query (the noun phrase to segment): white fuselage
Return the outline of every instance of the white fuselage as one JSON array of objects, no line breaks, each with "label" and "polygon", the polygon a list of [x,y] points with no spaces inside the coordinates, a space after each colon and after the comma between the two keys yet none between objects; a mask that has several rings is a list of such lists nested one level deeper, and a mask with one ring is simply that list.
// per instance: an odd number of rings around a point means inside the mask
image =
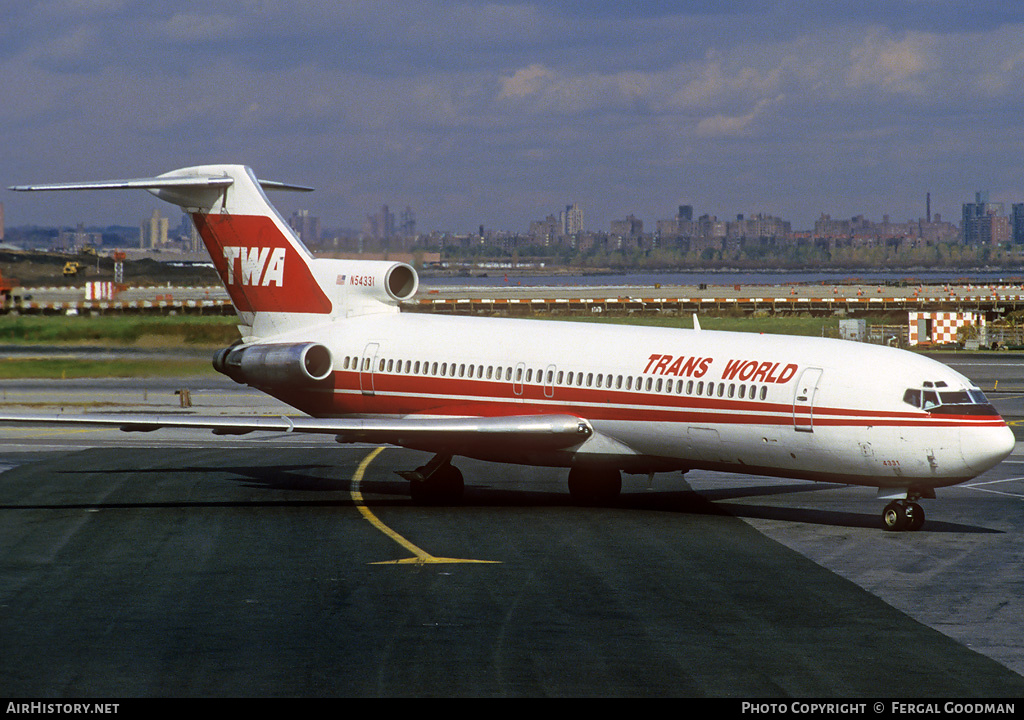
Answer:
[{"label": "white fuselage", "polygon": [[[266,390],[316,416],[474,416],[572,414],[589,420],[596,434],[576,449],[541,453],[487,451],[484,459],[550,465],[605,464],[633,473],[704,468],[897,488],[929,488],[961,482],[982,473],[1003,459],[1013,446],[1013,434],[970,381],[940,363],[906,351],[832,339],[601,324],[393,313],[361,316],[337,321],[301,335],[327,345],[334,356],[334,376],[327,386],[299,391]],[[968,404],[925,409],[919,397],[931,387],[935,393],[975,393]],[[906,399],[908,390],[917,392],[917,407]]]}]

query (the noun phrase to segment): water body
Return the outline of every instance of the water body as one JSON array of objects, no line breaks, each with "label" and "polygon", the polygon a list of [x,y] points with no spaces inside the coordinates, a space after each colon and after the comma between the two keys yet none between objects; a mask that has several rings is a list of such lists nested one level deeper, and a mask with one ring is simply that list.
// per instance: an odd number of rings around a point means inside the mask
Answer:
[{"label": "water body", "polygon": [[421,285],[429,287],[574,287],[653,286],[657,284],[666,286],[727,285],[768,285],[860,283],[875,284],[904,281],[927,284],[942,284],[948,282],[976,284],[1024,284],[1024,271],[988,270],[959,270],[927,271],[899,270],[827,271],[731,271],[653,272],[568,275],[564,274],[519,274],[498,269],[486,271],[486,276],[421,276]]}]

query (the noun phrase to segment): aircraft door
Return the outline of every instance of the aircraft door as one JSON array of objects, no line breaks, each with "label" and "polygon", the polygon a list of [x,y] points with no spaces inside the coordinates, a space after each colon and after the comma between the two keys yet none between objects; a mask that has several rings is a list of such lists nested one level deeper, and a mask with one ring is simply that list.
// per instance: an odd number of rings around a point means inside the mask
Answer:
[{"label": "aircraft door", "polygon": [[819,368],[806,368],[801,374],[796,384],[793,405],[793,419],[795,431],[813,432],[813,410],[816,391],[823,371]]},{"label": "aircraft door", "polygon": [[363,395],[374,396],[374,389],[373,376],[379,348],[379,343],[368,343],[365,348],[362,358],[360,359],[359,374],[360,387]]}]

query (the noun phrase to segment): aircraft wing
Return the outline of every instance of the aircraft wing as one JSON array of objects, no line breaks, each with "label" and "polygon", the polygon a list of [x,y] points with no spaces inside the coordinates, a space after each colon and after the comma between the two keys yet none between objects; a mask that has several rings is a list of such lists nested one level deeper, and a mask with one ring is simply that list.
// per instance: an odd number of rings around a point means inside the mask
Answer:
[{"label": "aircraft wing", "polygon": [[282,416],[207,416],[184,414],[62,414],[51,415],[0,414],[0,424],[65,425],[114,427],[127,432],[148,432],[163,428],[206,429],[218,435],[240,435],[256,432],[312,433],[333,435],[341,443],[370,442],[437,451],[442,449],[457,453],[461,449],[491,447],[506,449],[557,450],[580,444],[594,434],[590,424],[581,418],[567,415],[553,415],[455,418],[450,417],[358,418],[322,418]]}]

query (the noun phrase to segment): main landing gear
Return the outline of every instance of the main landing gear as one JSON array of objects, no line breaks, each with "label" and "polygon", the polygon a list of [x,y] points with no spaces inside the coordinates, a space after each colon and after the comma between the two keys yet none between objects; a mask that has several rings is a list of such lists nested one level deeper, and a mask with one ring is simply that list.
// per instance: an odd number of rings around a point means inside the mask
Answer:
[{"label": "main landing gear", "polygon": [[905,530],[914,531],[919,530],[925,522],[925,515],[923,509],[917,503],[904,500],[899,500],[888,503],[882,513],[882,521],[884,529],[890,531],[901,531]]},{"label": "main landing gear", "polygon": [[451,464],[451,455],[437,455],[425,465],[411,471],[399,471],[399,475],[410,481],[410,494],[415,503],[425,505],[448,505],[457,504],[461,501],[464,490],[464,480],[461,471]]},{"label": "main landing gear", "polygon": [[569,469],[568,480],[568,489],[573,500],[582,504],[599,504],[609,502],[618,497],[621,491],[621,475],[618,469],[612,468],[588,467],[573,467]]},{"label": "main landing gear", "polygon": [[[459,469],[452,465],[450,455],[437,455],[426,464],[412,471],[399,471],[398,474],[410,482],[410,493],[414,502],[423,505],[446,505],[457,504],[461,501],[464,490],[464,479]],[[569,470],[568,481],[569,492],[574,501],[581,504],[601,504],[613,501],[621,492],[621,475],[618,469],[595,467],[574,467]]]}]

